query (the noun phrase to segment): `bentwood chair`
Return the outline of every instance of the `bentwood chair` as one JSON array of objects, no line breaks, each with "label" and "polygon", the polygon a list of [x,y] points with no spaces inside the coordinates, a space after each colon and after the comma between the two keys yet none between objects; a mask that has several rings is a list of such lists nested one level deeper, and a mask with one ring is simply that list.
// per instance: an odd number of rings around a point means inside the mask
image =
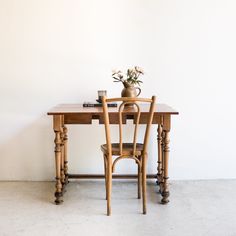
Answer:
[{"label": "bentwood chair", "polygon": [[[146,214],[146,172],[147,150],[147,146],[149,137],[150,127],[152,123],[156,97],[154,95],[151,99],[145,98],[130,98],[126,97],[120,98],[113,98],[109,99],[105,97],[102,98],[103,109],[104,119],[106,138],[106,144],[101,145],[101,149],[103,153],[104,158],[105,180],[106,191],[107,209],[107,215],[109,216],[111,213],[111,200],[112,178],[112,174],[114,170],[115,165],[119,160],[129,158],[135,160],[138,166],[138,199],[141,195],[141,186],[142,188],[143,210],[143,214]],[[118,108],[119,116],[119,143],[111,143],[110,125],[107,104],[110,102],[121,102]],[[128,112],[134,112],[134,134],[132,143],[123,143],[122,135],[123,125],[123,118],[124,113],[128,114]],[[147,118],[142,119],[142,124],[145,123],[146,127],[144,138],[142,143],[137,143],[138,128],[140,122],[141,110],[140,103],[145,103],[149,105],[148,107]],[[113,156],[117,156],[116,157],[113,162]]]}]

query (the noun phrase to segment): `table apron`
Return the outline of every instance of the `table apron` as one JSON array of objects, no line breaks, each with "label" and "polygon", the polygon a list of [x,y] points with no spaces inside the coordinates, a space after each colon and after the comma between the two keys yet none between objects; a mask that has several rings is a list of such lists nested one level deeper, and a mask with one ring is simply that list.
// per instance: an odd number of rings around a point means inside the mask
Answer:
[{"label": "table apron", "polygon": [[[64,114],[64,124],[92,124],[93,119],[94,120],[98,120],[99,122],[99,124],[104,124],[104,120],[103,115],[97,114],[92,114],[87,113],[83,114]],[[134,125],[136,122],[136,115],[134,114],[123,114],[122,117],[122,123],[125,124],[126,124],[127,120],[133,120]],[[110,124],[118,124],[119,122],[119,117],[117,113],[110,113],[109,116]],[[161,124],[163,115],[159,114],[155,114],[157,115],[154,115],[152,124]],[[141,112],[140,120],[139,124],[146,124],[148,119],[148,113],[146,114],[144,113],[143,115]]]}]

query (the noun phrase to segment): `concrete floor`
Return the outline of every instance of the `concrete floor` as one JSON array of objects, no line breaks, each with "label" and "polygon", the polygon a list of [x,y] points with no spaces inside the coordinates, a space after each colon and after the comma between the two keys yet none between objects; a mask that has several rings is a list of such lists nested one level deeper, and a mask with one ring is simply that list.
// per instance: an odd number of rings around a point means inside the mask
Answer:
[{"label": "concrete floor", "polygon": [[171,195],[169,205],[162,205],[159,203],[161,198],[157,191],[158,189],[154,181],[148,182],[148,210],[147,215],[141,215],[141,201],[136,198],[136,183],[131,181],[115,181],[113,185],[112,210],[112,216],[108,217],[105,215],[106,211],[106,202],[104,199],[104,185],[102,181],[87,181],[71,182],[68,186],[63,205],[57,206],[53,204],[53,200],[54,183],[50,182],[0,182],[0,236],[15,236],[22,235],[39,236],[83,235],[87,236],[112,235],[146,236],[146,235],[169,236],[183,235],[192,236],[236,236],[236,180],[198,181],[172,181],[170,185]]}]

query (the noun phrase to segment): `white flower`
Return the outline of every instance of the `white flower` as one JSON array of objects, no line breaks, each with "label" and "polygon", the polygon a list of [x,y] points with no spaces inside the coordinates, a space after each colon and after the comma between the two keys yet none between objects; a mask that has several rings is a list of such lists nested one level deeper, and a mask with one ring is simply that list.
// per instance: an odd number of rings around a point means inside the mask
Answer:
[{"label": "white flower", "polygon": [[137,66],[135,66],[135,70],[140,73],[143,74],[144,74],[144,73],[143,69]]},{"label": "white flower", "polygon": [[113,69],[112,72],[112,74],[117,74],[118,72],[118,70],[117,69]]},{"label": "white flower", "polygon": [[141,67],[135,66],[134,68],[130,68],[126,70],[128,71],[124,74],[122,71],[114,69],[112,71],[112,77],[114,80],[114,82],[120,82],[125,83],[136,84],[141,85],[139,84],[143,82],[139,79],[140,74],[141,75],[144,74],[144,73]]},{"label": "white flower", "polygon": [[118,74],[122,73],[122,71],[115,69],[112,70],[112,75]]}]

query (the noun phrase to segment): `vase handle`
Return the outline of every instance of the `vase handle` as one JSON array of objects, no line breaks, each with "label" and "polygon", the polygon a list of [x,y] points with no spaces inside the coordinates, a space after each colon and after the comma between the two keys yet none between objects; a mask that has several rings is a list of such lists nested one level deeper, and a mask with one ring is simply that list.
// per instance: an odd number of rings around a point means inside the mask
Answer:
[{"label": "vase handle", "polygon": [[137,95],[135,96],[138,97],[140,95],[141,91],[142,90],[138,87],[136,87],[134,88],[139,90],[139,91]]}]

